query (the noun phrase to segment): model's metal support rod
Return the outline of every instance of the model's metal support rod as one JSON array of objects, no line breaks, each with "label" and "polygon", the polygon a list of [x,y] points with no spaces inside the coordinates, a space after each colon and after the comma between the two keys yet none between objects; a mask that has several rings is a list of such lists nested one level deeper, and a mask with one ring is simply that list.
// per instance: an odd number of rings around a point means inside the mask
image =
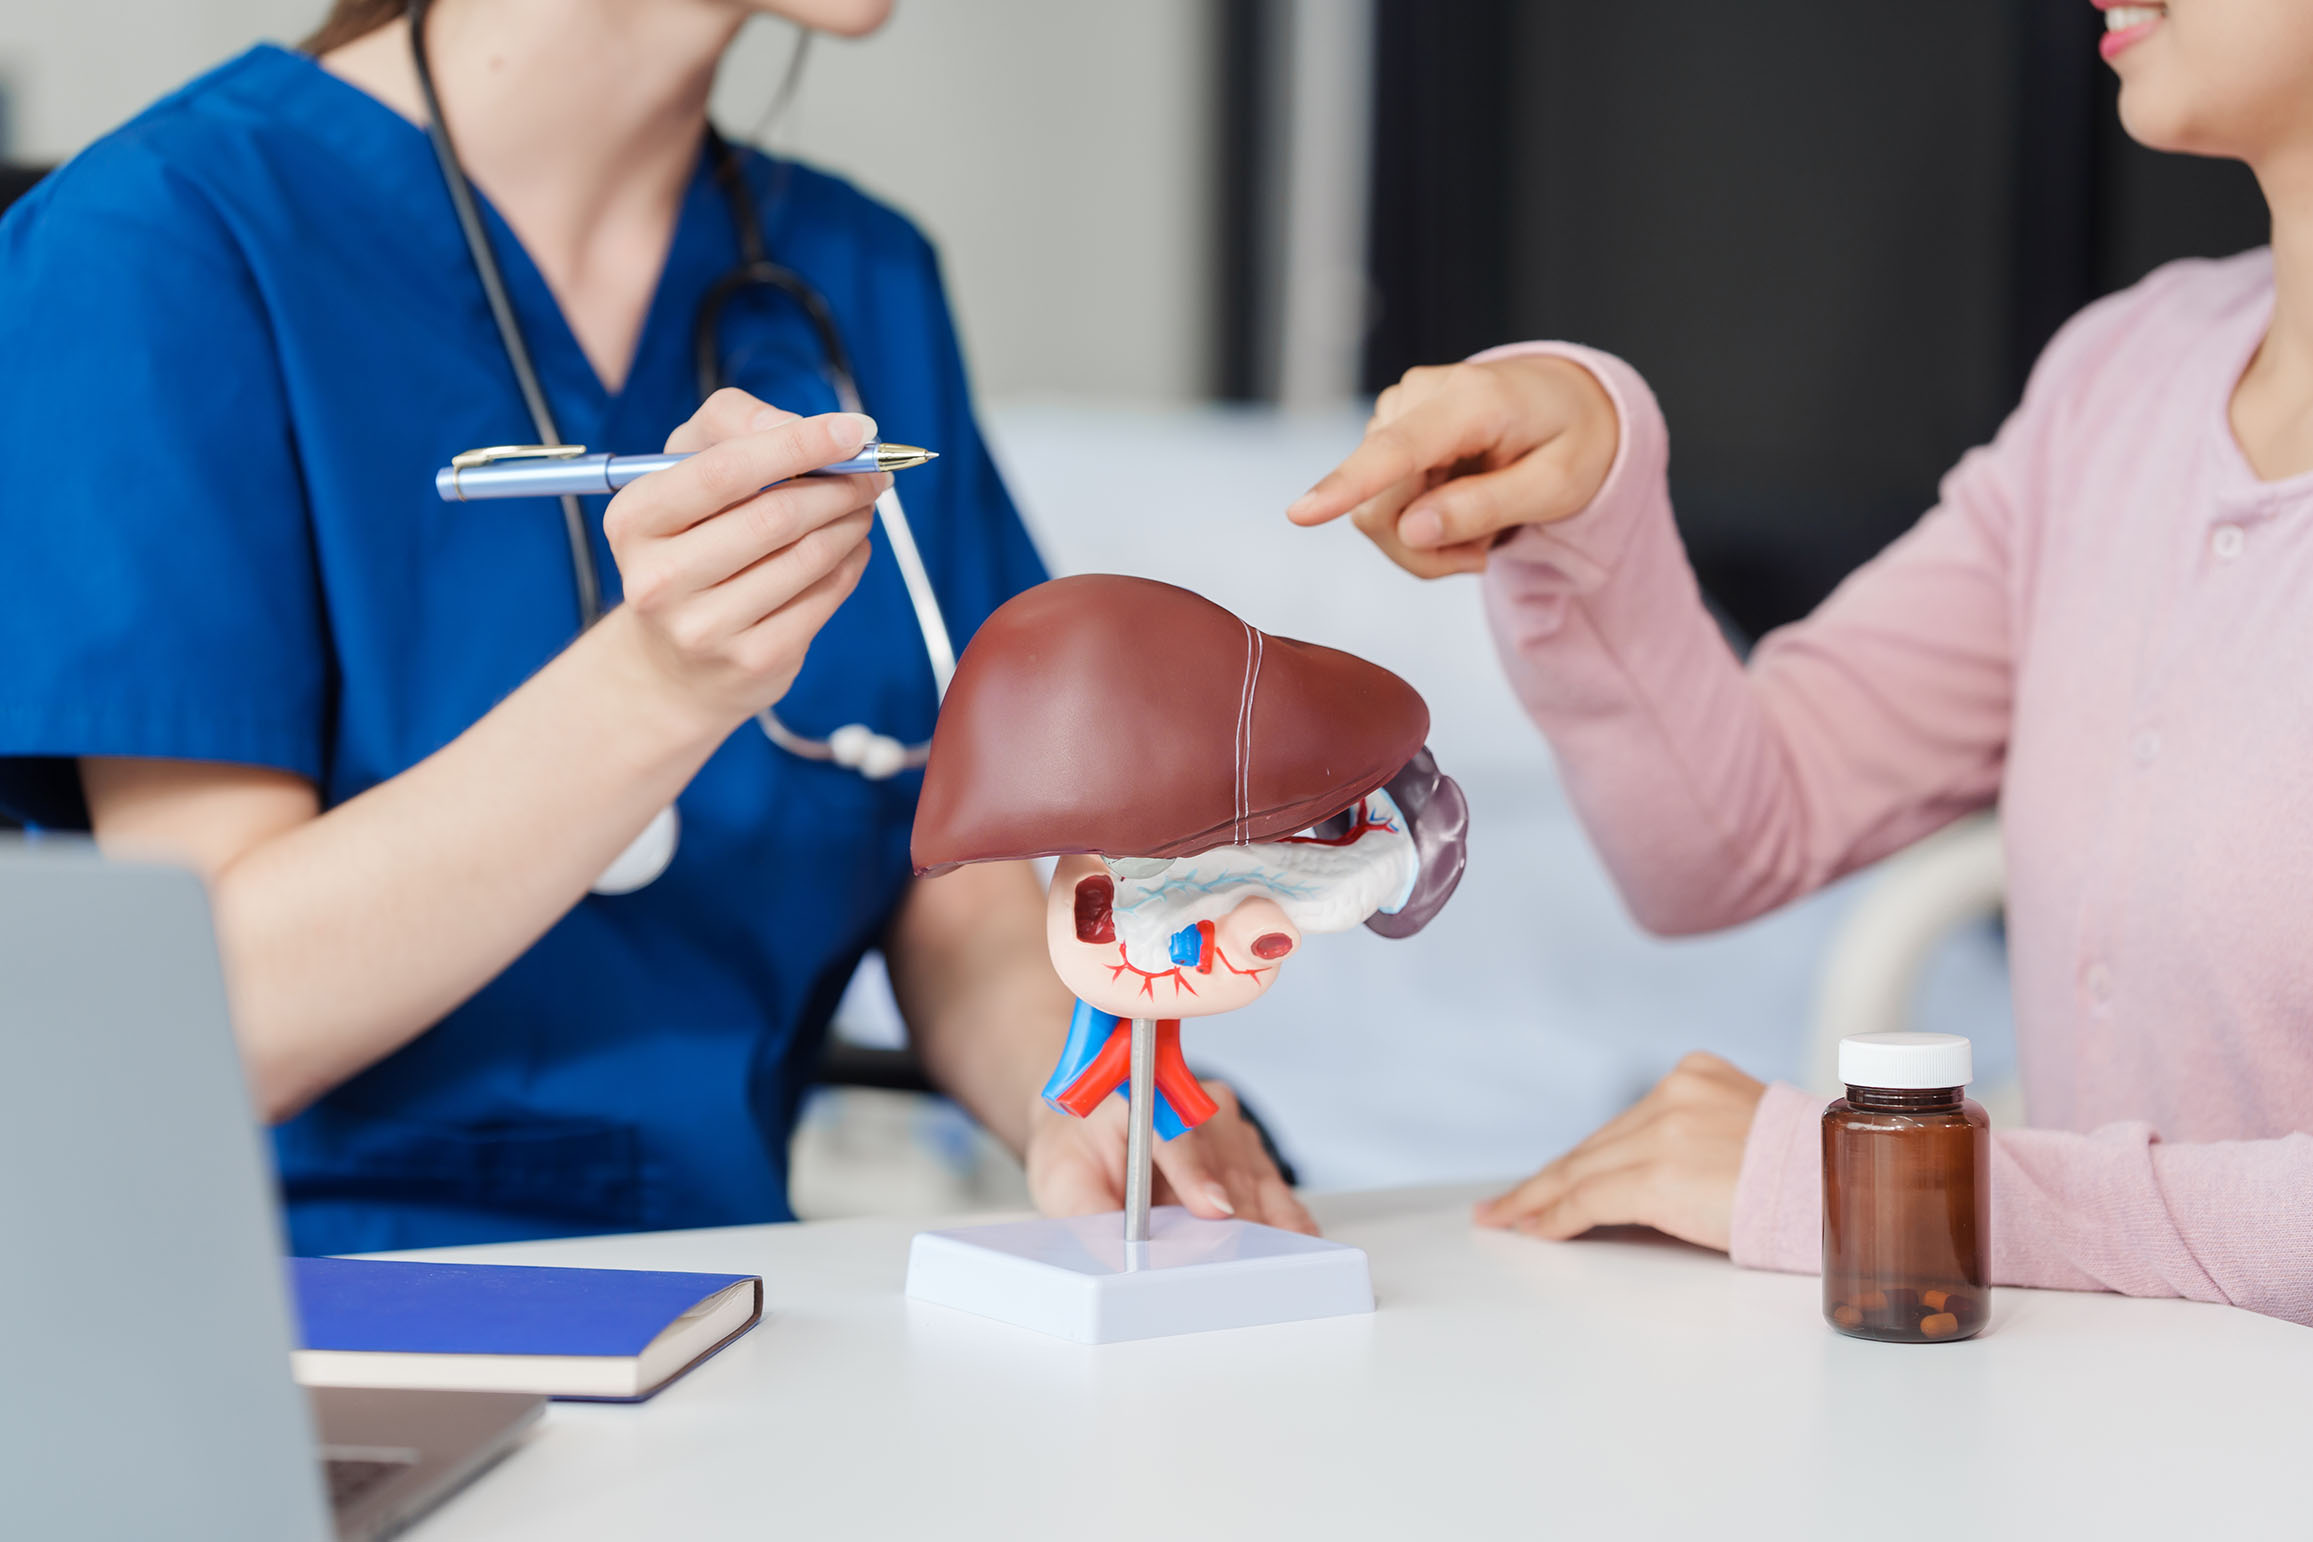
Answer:
[{"label": "model's metal support rod", "polygon": [[1150,1237],[1154,1108],[1156,1093],[1154,1066],[1156,1027],[1154,1019],[1134,1018],[1131,1025],[1124,1241],[1129,1244],[1146,1243]]}]

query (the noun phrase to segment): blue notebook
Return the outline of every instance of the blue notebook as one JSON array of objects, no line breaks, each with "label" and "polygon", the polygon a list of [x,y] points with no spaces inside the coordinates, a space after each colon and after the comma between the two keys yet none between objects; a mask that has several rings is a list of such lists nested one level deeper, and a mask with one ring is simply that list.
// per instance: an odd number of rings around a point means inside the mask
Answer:
[{"label": "blue notebook", "polygon": [[294,1258],[287,1261],[300,1322],[301,1346],[292,1356],[297,1379],[308,1385],[528,1392],[566,1399],[635,1401],[648,1397],[752,1327],[761,1317],[762,1281],[755,1276],[333,1258]]}]

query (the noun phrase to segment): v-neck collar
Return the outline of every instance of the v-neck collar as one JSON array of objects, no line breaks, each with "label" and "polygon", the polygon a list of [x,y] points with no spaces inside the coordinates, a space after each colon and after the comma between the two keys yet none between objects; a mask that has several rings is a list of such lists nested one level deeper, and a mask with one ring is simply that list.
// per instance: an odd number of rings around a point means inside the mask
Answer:
[{"label": "v-neck collar", "polygon": [[600,424],[613,418],[663,352],[670,329],[680,334],[683,355],[688,358],[688,328],[677,313],[684,301],[674,292],[699,293],[707,280],[696,271],[708,266],[694,249],[706,243],[701,223],[713,217],[720,202],[707,167],[704,143],[685,189],[621,385],[613,392],[581,346],[559,301],[526,246],[478,187],[474,195],[541,381],[548,381],[550,401],[574,403]]},{"label": "v-neck collar", "polygon": [[[628,402],[651,395],[650,378],[671,366],[688,382],[691,329],[681,312],[686,297],[702,294],[715,275],[737,257],[736,231],[714,235],[717,217],[727,226],[707,144],[702,140],[622,385],[613,393],[594,368],[539,267],[511,227],[478,186],[475,199],[526,343],[563,437],[573,441],[604,439]],[[347,159],[391,201],[406,202],[426,211],[408,234],[452,261],[479,293],[479,280],[451,208],[426,130],[353,83],[327,70],[314,57],[267,43],[245,55],[251,83],[274,112]]]}]

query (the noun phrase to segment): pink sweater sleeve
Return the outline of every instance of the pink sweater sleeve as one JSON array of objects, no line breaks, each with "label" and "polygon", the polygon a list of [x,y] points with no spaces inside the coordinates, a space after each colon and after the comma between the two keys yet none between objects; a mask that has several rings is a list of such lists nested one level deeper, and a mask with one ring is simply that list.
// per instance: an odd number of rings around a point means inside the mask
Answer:
[{"label": "pink sweater sleeve", "polygon": [[1516,693],[1552,743],[1569,794],[1635,917],[1654,932],[1683,933],[1722,928],[1778,907],[1993,800],[2003,764],[2011,699],[2007,489],[2021,455],[2015,423],[1946,478],[1941,507],[1846,582],[1811,617],[1764,640],[1745,669],[1704,607],[1671,516],[1665,423],[1642,379],[1619,359],[1564,345],[1526,345],[1588,366],[1617,404],[1623,437],[1605,485],[1588,509],[1558,524],[1526,527],[1492,554],[1483,583],[1494,635]]},{"label": "pink sweater sleeve", "polygon": [[[2299,1133],[2276,1140],[2167,1145],[2147,1125],[2129,1122],[2082,1133],[2026,1129],[1993,1133],[1992,1273],[1995,1284],[2098,1290],[2219,1302],[2313,1325],[2313,1138]],[[1821,1098],[1785,1084],[1770,1086],[1755,1117],[1738,1184],[1731,1256],[1740,1265],[1805,1273],[1820,1269]]]},{"label": "pink sweater sleeve", "polygon": [[[1497,644],[1518,695],[1551,742],[1568,792],[1635,917],[1658,933],[1717,929],[1757,915],[1895,850],[1997,796],[2010,717],[2014,509],[2036,479],[2045,406],[2031,394],[1990,446],[1971,452],[1945,480],[1939,506],[1801,622],[1769,636],[1743,667],[1704,608],[1671,516],[1665,423],[1643,380],[1619,359],[1564,344],[1528,344],[1507,351],[1556,353],[1590,368],[1616,403],[1623,437],[1612,470],[1592,505],[1569,520],[1522,530],[1492,555],[1483,584]],[[2141,1124],[2081,1133],[2027,1130],[1995,1134],[1993,1264],[1997,1282],[2226,1301],[2305,1322],[2313,1315],[2313,1138],[2170,1146]],[[1742,1160],[1730,1253],[1743,1265],[1810,1272],[1820,1263],[1820,1098],[1777,1084],[1763,1098]]]}]

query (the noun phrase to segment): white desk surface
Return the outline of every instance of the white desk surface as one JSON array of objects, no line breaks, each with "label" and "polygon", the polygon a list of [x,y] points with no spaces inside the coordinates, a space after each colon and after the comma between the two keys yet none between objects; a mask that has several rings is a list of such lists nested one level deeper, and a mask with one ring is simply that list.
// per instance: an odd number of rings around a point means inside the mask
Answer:
[{"label": "white desk surface", "polygon": [[1817,1280],[1736,1270],[1720,1257],[1657,1239],[1546,1244],[1471,1228],[1465,1189],[1331,1196],[1312,1203],[1330,1235],[1368,1248],[1380,1307],[1372,1316],[1097,1347],[1054,1341],[902,1297],[910,1223],[869,1219],[441,1250],[429,1258],[761,1273],[767,1309],[763,1324],[649,1404],[556,1404],[522,1450],[419,1527],[417,1541],[698,1537],[1128,1539],[1730,1535],[1783,1537],[2307,1536],[2313,1529],[2313,1331],[2225,1307],[2002,1289],[1987,1333],[1962,1345],[1891,1346],[1844,1339],[1821,1323]]}]

